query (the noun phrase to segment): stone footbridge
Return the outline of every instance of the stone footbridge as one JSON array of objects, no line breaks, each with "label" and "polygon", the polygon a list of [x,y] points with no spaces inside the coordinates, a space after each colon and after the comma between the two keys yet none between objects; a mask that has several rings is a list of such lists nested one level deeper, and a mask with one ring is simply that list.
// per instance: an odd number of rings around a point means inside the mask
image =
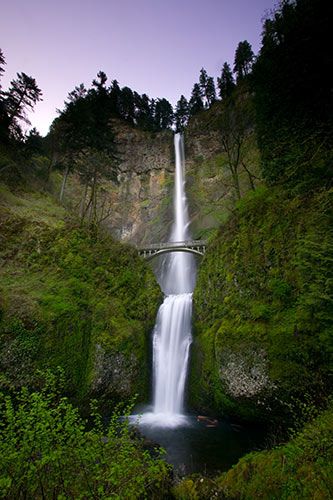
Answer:
[{"label": "stone footbridge", "polygon": [[201,240],[185,240],[187,241],[175,242],[169,242],[152,244],[140,246],[137,247],[139,255],[143,257],[148,260],[160,255],[172,252],[185,252],[201,256],[205,254],[207,245],[207,241]]}]

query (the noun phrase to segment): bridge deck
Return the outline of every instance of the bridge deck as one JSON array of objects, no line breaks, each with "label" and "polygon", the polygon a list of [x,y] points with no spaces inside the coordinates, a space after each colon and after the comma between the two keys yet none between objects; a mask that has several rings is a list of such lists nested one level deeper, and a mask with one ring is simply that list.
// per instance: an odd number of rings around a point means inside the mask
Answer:
[{"label": "bridge deck", "polygon": [[159,254],[171,252],[176,251],[183,251],[188,252],[199,255],[204,255],[207,245],[207,241],[203,240],[185,240],[187,241],[166,242],[151,244],[142,245],[137,247],[139,255],[140,255],[146,258],[150,258],[158,255]]},{"label": "bridge deck", "polygon": [[186,247],[205,246],[207,245],[207,241],[203,240],[184,240],[186,241],[168,242],[156,243],[137,246],[138,251],[149,250],[155,250],[182,247]]}]

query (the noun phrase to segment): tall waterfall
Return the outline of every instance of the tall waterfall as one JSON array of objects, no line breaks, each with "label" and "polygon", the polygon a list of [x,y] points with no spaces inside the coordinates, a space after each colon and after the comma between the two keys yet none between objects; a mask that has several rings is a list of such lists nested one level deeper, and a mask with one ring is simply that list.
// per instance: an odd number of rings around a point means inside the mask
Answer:
[{"label": "tall waterfall", "polygon": [[[142,422],[168,426],[175,426],[184,422],[184,394],[190,346],[192,340],[191,331],[192,303],[192,296],[195,280],[195,260],[193,255],[183,252],[172,252],[165,258],[162,275],[160,281],[165,297],[164,302],[159,309],[153,335],[153,412],[143,415]],[[187,203],[185,192],[184,166],[184,149],[183,140],[181,134],[176,134],[174,140],[176,165],[175,166],[174,213],[174,222],[170,239],[172,242],[188,240],[190,236]]]}]

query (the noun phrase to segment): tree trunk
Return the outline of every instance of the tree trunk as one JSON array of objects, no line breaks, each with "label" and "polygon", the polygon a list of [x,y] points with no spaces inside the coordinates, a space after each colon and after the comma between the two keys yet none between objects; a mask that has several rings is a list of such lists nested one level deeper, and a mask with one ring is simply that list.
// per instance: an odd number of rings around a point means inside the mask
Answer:
[{"label": "tree trunk", "polygon": [[238,200],[241,199],[241,195],[239,182],[239,178],[237,170],[237,168],[231,168],[232,177],[235,191],[236,192],[236,196]]},{"label": "tree trunk", "polygon": [[80,211],[80,216],[82,220],[85,216],[86,212],[85,205],[88,189],[88,181],[86,181],[84,188],[84,192],[81,200]]},{"label": "tree trunk", "polygon": [[64,174],[61,188],[59,198],[60,203],[64,202],[63,201],[65,189],[66,184],[70,169],[70,166],[68,165]]},{"label": "tree trunk", "polygon": [[242,165],[246,172],[247,172],[250,184],[252,190],[255,190],[254,179],[253,181],[254,177],[253,175],[247,167],[243,161],[242,164]]}]

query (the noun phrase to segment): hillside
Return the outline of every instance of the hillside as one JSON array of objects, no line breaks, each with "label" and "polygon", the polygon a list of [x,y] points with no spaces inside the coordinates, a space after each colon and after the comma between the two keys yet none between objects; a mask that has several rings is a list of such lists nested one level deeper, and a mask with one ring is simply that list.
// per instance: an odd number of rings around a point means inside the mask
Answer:
[{"label": "hillside", "polygon": [[37,190],[17,189],[13,190],[2,184],[1,189],[1,324],[1,387],[6,391],[26,385],[33,386],[38,382],[38,370],[60,366],[64,369],[67,393],[81,402],[88,397],[96,396],[109,407],[111,402],[131,398],[136,392],[142,400],[147,397],[149,386],[149,339],[161,293],[152,272],[136,254],[134,249],[118,243],[104,233],[97,236],[84,227],[48,194]]}]

